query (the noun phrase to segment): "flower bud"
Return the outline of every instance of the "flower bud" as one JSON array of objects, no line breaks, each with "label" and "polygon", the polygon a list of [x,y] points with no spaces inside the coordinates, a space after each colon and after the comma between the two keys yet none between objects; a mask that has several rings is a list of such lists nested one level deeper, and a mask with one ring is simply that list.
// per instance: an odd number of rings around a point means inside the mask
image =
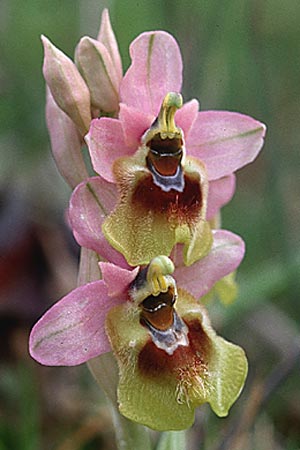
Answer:
[{"label": "flower bud", "polygon": [[121,81],[123,75],[121,58],[116,38],[110,23],[109,13],[107,9],[104,9],[102,13],[101,23],[99,33],[97,39],[100,42],[105,46],[109,53],[112,61],[115,68],[116,72],[119,82]]},{"label": "flower bud", "polygon": [[86,84],[75,65],[65,54],[58,49],[43,35],[42,39],[45,55],[44,60],[43,71],[44,77],[49,87],[54,99],[57,104],[74,122],[78,128],[83,137],[88,131],[91,119],[90,104],[90,94]]},{"label": "flower bud", "polygon": [[57,106],[49,89],[47,90],[46,113],[46,120],[51,142],[52,152],[57,166],[61,174],[70,186],[73,188],[87,177],[88,175],[84,162],[81,150],[81,140],[77,129],[73,121]]},{"label": "flower bud", "polygon": [[75,52],[75,61],[90,91],[92,106],[103,111],[108,112],[118,111],[119,105],[119,98],[118,94],[119,88],[119,81],[114,64],[108,51],[102,43],[88,37],[83,37],[80,41]]}]

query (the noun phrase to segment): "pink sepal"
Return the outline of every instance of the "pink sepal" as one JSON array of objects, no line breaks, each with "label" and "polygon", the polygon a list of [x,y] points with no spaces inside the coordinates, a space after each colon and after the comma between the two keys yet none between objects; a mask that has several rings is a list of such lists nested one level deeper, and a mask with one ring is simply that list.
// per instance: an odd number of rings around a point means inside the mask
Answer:
[{"label": "pink sepal", "polygon": [[108,296],[108,292],[104,281],[100,280],[77,288],[64,297],[45,313],[33,328],[30,335],[29,348],[31,356],[42,364],[54,366],[71,366],[80,364],[103,353],[110,351],[110,345],[107,338],[104,325],[107,312],[114,306],[121,303],[120,299],[116,297],[112,298]]},{"label": "pink sepal", "polygon": [[121,101],[144,112],[157,116],[163,99],[167,93],[171,91],[180,92],[182,81],[182,61],[179,47],[175,39],[169,34],[163,31],[144,32],[136,38],[130,45],[130,54],[132,62],[123,79],[120,86],[120,95]]},{"label": "pink sepal", "polygon": [[[131,149],[130,154],[131,155],[136,151],[141,144],[141,138],[146,130],[150,127],[155,118],[151,115],[138,110],[134,108],[121,103],[120,108],[119,117],[122,124],[124,135],[125,142],[127,146]],[[130,156],[124,153],[123,157],[124,156]]]},{"label": "pink sepal", "polygon": [[222,111],[203,111],[198,113],[198,116],[189,133],[186,144],[188,154],[196,157],[200,159],[205,163],[208,173],[209,180],[217,179],[229,175],[255,159],[262,147],[266,129],[265,125],[249,116],[234,112]]}]

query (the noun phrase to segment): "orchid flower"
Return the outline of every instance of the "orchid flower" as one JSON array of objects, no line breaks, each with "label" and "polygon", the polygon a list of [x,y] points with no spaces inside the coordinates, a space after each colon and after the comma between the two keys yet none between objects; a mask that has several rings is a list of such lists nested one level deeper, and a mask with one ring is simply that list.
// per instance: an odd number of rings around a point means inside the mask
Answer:
[{"label": "orchid flower", "polygon": [[[212,241],[207,219],[207,208],[212,214],[214,199],[221,193],[223,205],[233,196],[234,172],[246,164],[254,160],[262,146],[266,128],[263,124],[243,114],[223,111],[198,111],[199,105],[195,99],[184,104],[180,94],[182,79],[182,62],[179,48],[173,37],[166,32],[156,31],[144,33],[137,37],[130,46],[131,64],[120,84],[120,101],[118,118],[103,117],[93,120],[86,139],[95,171],[107,181],[118,184],[119,198],[116,207],[104,223],[102,227],[105,236],[111,245],[124,255],[130,265],[145,264],[159,253],[170,255],[175,243],[184,243],[184,263],[189,265],[201,258],[209,251]],[[210,191],[214,194],[209,198]]]},{"label": "orchid flower", "polygon": [[175,269],[173,262],[164,255],[153,259],[148,266],[126,269],[109,262],[99,262],[103,279],[77,288],[54,305],[33,327],[30,338],[30,354],[40,363],[48,365],[78,365],[111,350],[115,353],[119,365],[120,375],[118,398],[120,411],[128,418],[158,430],[187,428],[193,423],[194,408],[208,401],[217,415],[225,416],[242,389],[247,371],[247,363],[243,350],[218,336],[211,327],[206,310],[192,296],[200,297],[206,293],[218,279],[236,268],[243,256],[244,250],[243,241],[231,232],[215,231],[213,252],[191,267],[179,266]]},{"label": "orchid flower", "polygon": [[[88,177],[81,152],[82,138],[89,129],[86,139],[95,171],[107,181],[117,184],[119,198],[102,226],[105,237],[114,248],[122,254],[130,265],[134,266],[147,263],[158,254],[170,254],[176,243],[184,243],[184,261],[188,266],[208,253],[212,244],[211,230],[208,224],[233,195],[235,184],[234,171],[255,158],[262,144],[265,128],[261,123],[247,116],[235,113],[215,111],[198,112],[199,103],[195,99],[183,105],[180,93],[182,81],[182,62],[179,48],[174,38],[167,33],[159,31],[141,34],[131,45],[132,64],[122,79],[122,65],[116,39],[111,26],[107,10],[104,10],[97,40],[86,37],[82,38],[76,49],[74,63],[43,36],[45,55],[43,70],[48,87],[47,106],[47,120],[54,156],[61,172],[72,188]],[[100,115],[100,119],[91,119]],[[103,117],[109,115],[118,117]]]}]

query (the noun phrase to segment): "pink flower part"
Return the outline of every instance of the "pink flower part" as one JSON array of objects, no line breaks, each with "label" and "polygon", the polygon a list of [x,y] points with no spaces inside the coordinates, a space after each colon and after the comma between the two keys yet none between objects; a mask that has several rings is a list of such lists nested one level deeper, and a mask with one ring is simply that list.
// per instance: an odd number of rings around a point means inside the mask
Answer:
[{"label": "pink flower part", "polygon": [[100,262],[99,264],[102,276],[104,281],[108,287],[108,296],[117,296],[121,298],[125,301],[129,298],[127,292],[128,287],[134,280],[138,274],[139,270],[139,266],[132,270],[125,269],[111,263],[105,262]]},{"label": "pink flower part", "polygon": [[[154,116],[134,108],[121,103],[120,108],[119,119],[103,118],[93,120],[88,134],[85,139],[88,145],[94,169],[98,173],[107,181],[114,182],[114,176],[112,172],[112,166],[116,159],[126,156],[132,156],[141,144],[141,139],[144,133],[151,125],[155,118]],[[176,118],[179,126],[187,133],[196,119],[198,103],[195,99],[184,105],[176,114]]]},{"label": "pink flower part", "polygon": [[29,346],[31,356],[42,364],[46,365],[59,366],[63,365],[68,366],[77,365],[82,363],[103,353],[110,351],[110,346],[105,331],[104,324],[106,315],[109,309],[115,305],[122,303],[118,298],[109,298],[107,288],[104,282],[101,280],[79,287],[70,293],[58,302],[36,323],[31,332]]},{"label": "pink flower part", "polygon": [[86,137],[86,141],[89,148],[92,162],[95,171],[108,181],[114,182],[112,171],[112,166],[114,161],[121,156],[133,154],[136,149],[132,149],[127,147],[124,139],[122,125],[118,119],[104,118],[99,119],[95,119],[92,121],[90,131]]},{"label": "pink flower part", "polygon": [[151,115],[138,110],[136,108],[130,107],[122,103],[120,105],[119,118],[121,122],[124,136],[125,143],[130,149],[132,155],[141,144],[141,138],[145,131],[149,128],[155,117]]},{"label": "pink flower part", "polygon": [[119,107],[119,98],[118,94],[120,81],[118,77],[110,55],[108,51],[104,45],[98,41],[85,36],[80,41],[76,48],[75,55],[75,61],[89,89],[91,98],[91,102],[94,107],[107,112],[117,111]]},{"label": "pink flower part", "polygon": [[36,323],[31,332],[29,346],[31,356],[42,364],[47,365],[63,365],[70,366],[80,364],[111,350],[105,331],[105,321],[107,312],[113,307],[128,300],[128,287],[137,275],[139,268],[132,270],[123,269],[110,263],[100,263],[103,280],[93,282],[77,288],[64,297],[48,310],[40,320]]},{"label": "pink flower part", "polygon": [[101,229],[103,221],[115,206],[117,197],[117,191],[115,185],[111,184],[99,177],[95,177],[87,180],[76,187],[71,197],[69,208],[69,219],[77,242],[82,246],[93,250],[104,258],[121,266],[127,268],[128,266],[123,256],[109,245],[102,233]]},{"label": "pink flower part", "polygon": [[171,91],[180,92],[182,83],[182,61],[180,51],[177,43],[171,35],[162,31],[155,31],[143,33],[136,38],[130,46],[130,54],[132,62],[121,83],[120,90],[120,95],[121,101],[144,112],[157,116],[163,99],[167,93]]},{"label": "pink flower part", "polygon": [[215,283],[222,278],[235,270],[239,265],[243,258],[245,251],[245,245],[243,240],[235,234],[224,230],[213,230],[213,243],[211,251],[207,256],[188,267],[183,264],[181,253],[177,253],[174,258],[175,267],[174,277],[178,286],[190,292],[195,298],[199,298],[208,293]]},{"label": "pink flower part", "polygon": [[185,136],[187,136],[192,126],[197,118],[198,114],[199,107],[199,103],[196,99],[192,99],[192,100],[186,103],[179,109],[177,111],[175,115],[175,121],[179,127],[183,130]]},{"label": "pink flower part", "polygon": [[104,9],[102,13],[101,23],[99,33],[96,39],[105,46],[109,53],[115,68],[119,81],[121,81],[123,72],[122,69],[122,64],[118,46],[116,38],[111,25],[108,9]]},{"label": "pink flower part", "polygon": [[206,216],[207,220],[212,220],[223,206],[229,202],[232,198],[235,191],[236,179],[235,175],[233,173],[232,175],[218,179],[219,180],[214,180],[209,183],[209,188],[207,204],[208,205],[207,210]]},{"label": "pink flower part", "polygon": [[88,178],[88,174],[84,162],[81,150],[81,139],[74,123],[57,105],[53,98],[53,97],[48,87],[47,91],[46,110],[46,116],[47,126],[51,142],[51,146],[53,155],[58,168],[61,174],[71,187],[73,188],[86,178]]},{"label": "pink flower part", "polygon": [[[141,138],[145,131],[151,126],[159,111],[163,99],[168,92],[173,91],[177,92],[181,90],[182,76],[182,62],[179,48],[173,37],[167,33],[158,31],[144,33],[135,39],[130,47],[132,62],[121,83],[120,90],[120,113],[118,119],[102,119],[93,121],[87,140],[94,168],[101,176],[109,181],[114,181],[112,170],[112,165],[117,158],[133,155],[141,144]],[[230,175],[238,169],[254,160],[262,146],[266,129],[265,125],[250,117],[239,113],[222,111],[208,111],[198,112],[198,103],[195,99],[183,105],[176,113],[175,119],[178,126],[184,131],[187,156],[195,156],[206,164],[210,181]]]},{"label": "pink flower part", "polygon": [[229,175],[238,169],[254,160],[262,147],[266,129],[265,125],[248,116],[234,112],[222,111],[203,111],[198,113],[198,117],[186,139],[187,153],[202,160],[206,165],[209,180],[217,179]]},{"label": "pink flower part", "polygon": [[43,71],[44,77],[57,104],[74,122],[78,127],[81,134],[85,135],[89,128],[91,119],[90,102],[90,94],[86,84],[73,61],[57,48],[43,35],[42,39],[45,54],[44,58]]}]

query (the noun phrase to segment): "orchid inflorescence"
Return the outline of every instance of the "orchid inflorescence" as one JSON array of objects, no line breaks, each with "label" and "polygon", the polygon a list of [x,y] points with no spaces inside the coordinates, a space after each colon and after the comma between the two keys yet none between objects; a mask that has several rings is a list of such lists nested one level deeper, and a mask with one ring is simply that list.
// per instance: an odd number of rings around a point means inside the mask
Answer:
[{"label": "orchid inflorescence", "polygon": [[[104,9],[98,39],[82,38],[75,51],[75,64],[43,36],[45,55],[43,70],[47,86],[46,114],[53,154],[60,172],[73,189],[68,212],[69,222],[78,243],[96,254],[98,259],[99,278],[78,287],[52,306],[34,326],[30,336],[30,354],[42,364],[71,366],[83,363],[112,350],[118,364],[119,378],[117,393],[119,410],[125,417],[158,430],[178,430],[188,428],[193,422],[195,408],[207,401],[218,416],[225,416],[243,388],[247,372],[247,360],[242,349],[218,336],[211,326],[207,311],[201,299],[216,288],[222,286],[221,297],[228,297],[235,285],[233,275],[244,255],[244,242],[238,235],[219,228],[220,209],[232,198],[235,188],[235,171],[255,159],[263,144],[266,126],[246,115],[224,111],[199,111],[198,101],[194,99],[184,104],[180,93],[182,82],[182,61],[178,45],[171,35],[163,31],[146,32],[138,36],[130,46],[131,64],[124,76],[116,38],[111,27],[108,11]],[[82,154],[84,142],[88,148],[94,172],[92,176],[88,174]]]}]

